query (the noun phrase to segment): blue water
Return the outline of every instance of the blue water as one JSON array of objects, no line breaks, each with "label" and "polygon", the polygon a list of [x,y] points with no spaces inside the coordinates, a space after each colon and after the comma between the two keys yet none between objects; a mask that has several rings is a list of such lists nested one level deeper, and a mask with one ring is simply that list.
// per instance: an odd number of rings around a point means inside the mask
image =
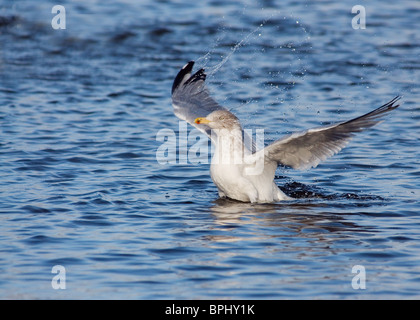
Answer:
[{"label": "blue water", "polygon": [[[366,29],[352,29],[354,1],[237,1],[229,3],[215,0],[195,1],[59,1],[66,8],[66,29],[51,28],[53,1],[2,1],[0,8],[0,299],[207,299],[420,299],[420,86],[420,6],[417,0],[388,3],[379,0],[358,2],[366,8]],[[291,132],[354,117],[376,108],[400,93],[403,104],[381,124],[359,135],[340,153],[309,172],[279,168],[276,181],[285,192],[298,198],[288,203],[249,204],[219,199],[205,163],[158,163],[156,153],[161,143],[155,139],[161,128],[178,134],[181,126],[172,111],[170,91],[175,74],[190,59],[209,71],[208,84],[214,97],[237,114],[247,128],[264,128],[267,141]],[[54,289],[52,268],[57,265],[65,267],[65,289]],[[365,288],[354,289],[352,267],[359,265],[365,269]]]}]

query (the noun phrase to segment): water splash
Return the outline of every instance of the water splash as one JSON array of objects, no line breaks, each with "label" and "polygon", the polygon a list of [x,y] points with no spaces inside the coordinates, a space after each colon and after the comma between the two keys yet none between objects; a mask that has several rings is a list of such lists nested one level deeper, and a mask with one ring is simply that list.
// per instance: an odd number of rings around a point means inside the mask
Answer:
[{"label": "water splash", "polygon": [[[363,195],[352,193],[342,193],[340,194],[330,193],[322,189],[317,186],[312,185],[308,185],[298,182],[294,181],[290,181],[279,186],[279,188],[288,195],[296,199],[311,199],[338,200],[360,200],[371,201],[375,200],[384,201],[385,199],[379,196],[367,195]],[[281,176],[276,176],[275,179],[277,180],[281,179],[282,180],[287,179],[287,177]]]},{"label": "water splash", "polygon": [[[242,47],[249,43],[252,39],[254,35],[258,32],[259,35],[261,35],[260,30],[273,18],[274,14],[271,14],[268,18],[264,19],[259,25],[259,26],[255,28],[247,34],[238,42],[231,48],[229,53],[217,64],[208,68],[207,73],[210,76],[214,75],[221,68],[222,68],[225,63],[228,62],[231,57]],[[217,47],[220,42],[224,36],[217,38],[211,50],[201,57],[197,59],[197,63],[206,66],[209,58]]]}]

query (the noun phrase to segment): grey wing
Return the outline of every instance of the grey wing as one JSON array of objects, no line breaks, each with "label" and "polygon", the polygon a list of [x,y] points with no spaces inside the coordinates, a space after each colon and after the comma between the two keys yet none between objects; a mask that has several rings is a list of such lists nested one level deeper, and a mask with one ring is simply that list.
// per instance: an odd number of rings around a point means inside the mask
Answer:
[{"label": "grey wing", "polygon": [[203,124],[198,125],[193,121],[198,117],[204,117],[216,110],[227,110],[218,104],[210,95],[208,90],[205,86],[206,73],[204,73],[204,69],[201,69],[191,76],[191,72],[195,61],[190,61],[180,70],[174,81],[172,88],[172,102],[175,115],[182,120],[186,121],[190,124],[211,137],[211,130],[207,125]]},{"label": "grey wing", "polygon": [[292,134],[274,142],[270,145],[263,149],[264,155],[268,161],[275,161],[280,164],[291,167],[295,169],[308,169],[312,167],[316,167],[320,162],[332,156],[340,151],[356,133],[371,127],[380,122],[379,118],[400,105],[393,105],[401,98],[397,96],[389,102],[378,108],[364,115],[348,121],[328,126],[316,128]]}]

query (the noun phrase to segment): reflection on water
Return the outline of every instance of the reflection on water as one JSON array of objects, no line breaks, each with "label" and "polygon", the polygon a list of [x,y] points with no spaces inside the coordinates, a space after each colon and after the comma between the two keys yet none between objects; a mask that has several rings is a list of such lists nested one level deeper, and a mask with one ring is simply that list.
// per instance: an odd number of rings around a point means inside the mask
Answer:
[{"label": "reflection on water", "polygon": [[297,235],[301,234],[306,235],[311,228],[311,235],[317,232],[322,234],[326,233],[343,232],[364,232],[373,231],[368,227],[364,226],[360,226],[353,222],[347,220],[346,213],[342,212],[335,214],[333,212],[334,203],[328,202],[303,201],[299,199],[282,203],[266,204],[251,204],[229,199],[216,199],[210,208],[216,225],[233,228],[240,225],[246,224],[285,228]]}]

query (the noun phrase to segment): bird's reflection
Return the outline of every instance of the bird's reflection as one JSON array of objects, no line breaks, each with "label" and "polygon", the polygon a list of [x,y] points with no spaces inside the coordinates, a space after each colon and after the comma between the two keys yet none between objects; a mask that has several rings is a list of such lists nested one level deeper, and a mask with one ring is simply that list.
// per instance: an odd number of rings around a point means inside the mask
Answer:
[{"label": "bird's reflection", "polygon": [[365,232],[372,231],[372,228],[359,225],[354,222],[348,220],[349,215],[354,215],[354,212],[345,213],[344,208],[345,204],[326,200],[308,199],[298,199],[291,201],[269,204],[254,204],[241,202],[229,199],[219,199],[214,200],[210,210],[214,218],[214,229],[233,230],[245,227],[248,225],[259,225],[258,229],[253,227],[248,229],[252,230],[252,234],[245,232],[224,232],[220,234],[208,236],[208,240],[217,241],[237,241],[244,240],[245,236],[250,236],[260,238],[269,238],[282,237],[286,234],[296,237],[313,238],[320,240],[327,238],[333,233],[340,233],[344,235],[350,232]]}]

